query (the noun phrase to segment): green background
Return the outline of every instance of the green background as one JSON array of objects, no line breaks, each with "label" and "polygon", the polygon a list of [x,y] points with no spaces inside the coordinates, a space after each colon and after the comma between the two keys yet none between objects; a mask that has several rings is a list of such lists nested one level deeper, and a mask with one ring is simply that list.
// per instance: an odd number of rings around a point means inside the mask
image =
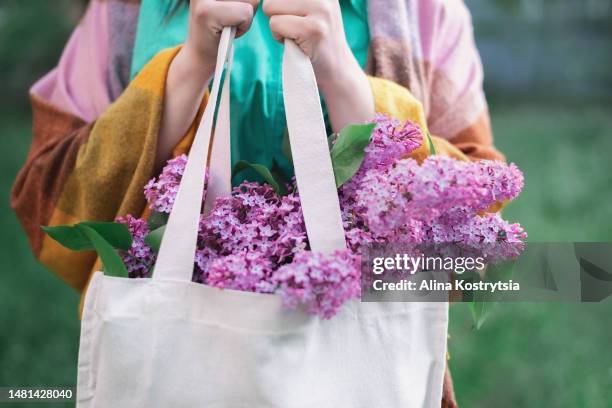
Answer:
[{"label": "green background", "polygon": [[[532,0],[544,10],[537,16],[524,2],[511,0],[485,3],[467,0],[473,11],[478,43],[482,51],[497,146],[525,172],[526,186],[522,196],[505,211],[505,218],[521,222],[529,233],[529,241],[612,241],[612,122],[610,92],[611,77],[610,61],[597,52],[584,53],[576,62],[571,49],[583,50],[576,38],[584,38],[584,46],[606,44],[610,50],[610,1],[590,1],[599,12],[570,17],[556,11],[560,2]],[[31,119],[26,90],[32,81],[55,64],[69,33],[82,11],[81,2],[64,0],[2,0],[0,7],[0,134],[3,146],[0,150],[0,359],[0,386],[75,385],[79,330],[77,311],[79,296],[36,262],[29,250],[27,240],[9,206],[9,192],[16,173],[24,161],[30,141]],[[474,331],[467,305],[452,305],[450,343],[451,366],[461,407],[612,407],[612,346],[611,301],[596,304],[505,304],[497,306],[482,328]],[[531,50],[535,41],[544,50],[571,47],[545,56]],[[515,59],[520,76],[511,68]],[[525,37],[524,47],[519,37]]]}]

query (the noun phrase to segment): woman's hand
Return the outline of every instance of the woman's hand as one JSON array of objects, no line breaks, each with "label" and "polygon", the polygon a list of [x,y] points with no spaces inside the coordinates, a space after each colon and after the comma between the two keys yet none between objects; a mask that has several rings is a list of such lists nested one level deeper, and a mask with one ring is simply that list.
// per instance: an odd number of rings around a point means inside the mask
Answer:
[{"label": "woman's hand", "polygon": [[236,37],[241,36],[250,28],[259,0],[191,0],[190,5],[188,37],[183,48],[203,64],[211,67],[211,75],[215,64],[220,36],[224,27],[237,27]]},{"label": "woman's hand", "polygon": [[162,167],[164,162],[171,156],[173,149],[185,134],[196,116],[199,104],[203,97],[206,89],[206,84],[214,72],[219,42],[222,29],[226,26],[232,26],[237,27],[237,37],[243,34],[250,28],[259,0],[190,0],[188,37],[183,47],[172,62],[167,77],[162,120],[157,145],[156,165],[158,169]]},{"label": "woman's hand", "polygon": [[270,18],[270,28],[275,38],[280,41],[286,38],[292,39],[312,61],[317,82],[326,102],[334,131],[338,131],[347,124],[372,120],[374,115],[374,103],[369,82],[351,51],[345,36],[339,0],[263,0],[263,10]]},{"label": "woman's hand", "polygon": [[270,18],[270,28],[275,38],[281,42],[286,38],[292,39],[311,60],[320,86],[330,82],[343,71],[342,67],[358,65],[346,41],[339,2],[338,0],[265,0],[263,4],[263,10]]}]

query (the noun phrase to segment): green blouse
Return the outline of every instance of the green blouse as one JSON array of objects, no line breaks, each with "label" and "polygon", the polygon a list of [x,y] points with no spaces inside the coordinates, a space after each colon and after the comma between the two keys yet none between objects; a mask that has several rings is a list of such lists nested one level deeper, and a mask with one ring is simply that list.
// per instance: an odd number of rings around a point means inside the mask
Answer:
[{"label": "green blouse", "polygon": [[[231,118],[232,162],[243,160],[262,164],[270,168],[275,166],[288,176],[294,171],[282,152],[282,142],[286,126],[282,95],[281,68],[283,46],[273,38],[269,28],[268,19],[259,6],[250,30],[235,42],[235,57],[231,81]],[[188,9],[183,7],[169,19],[167,15],[167,7],[160,0],[142,0],[131,70],[132,78],[161,50],[183,43],[186,39],[188,22]],[[369,42],[366,0],[340,0],[343,21],[348,44],[361,66],[365,67]],[[246,172],[233,180],[236,184],[245,178],[254,179],[253,175]]]}]

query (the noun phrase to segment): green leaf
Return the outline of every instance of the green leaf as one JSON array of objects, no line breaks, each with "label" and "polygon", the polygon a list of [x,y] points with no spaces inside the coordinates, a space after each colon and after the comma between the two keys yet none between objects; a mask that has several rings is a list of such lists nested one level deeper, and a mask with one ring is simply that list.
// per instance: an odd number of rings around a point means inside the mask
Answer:
[{"label": "green leaf", "polygon": [[166,225],[164,225],[148,233],[144,239],[145,244],[146,244],[152,249],[156,252],[158,252],[160,248],[163,235],[165,231]]},{"label": "green leaf", "polygon": [[270,172],[275,181],[280,185],[286,186],[286,185],[289,181],[288,177],[285,174],[282,169],[278,166],[276,161],[273,161],[272,168],[271,166]]},{"label": "green leaf", "polygon": [[166,224],[167,224],[169,215],[168,214],[155,211],[152,211],[149,216],[147,223],[150,231],[154,230]]},{"label": "green leaf", "polygon": [[44,227],[44,226],[40,228],[48,235],[63,246],[74,251],[78,251],[93,250],[93,247],[88,237],[83,234],[79,229],[74,226],[62,226]]},{"label": "green leaf", "polygon": [[283,155],[284,155],[289,162],[293,165],[293,161],[288,130],[289,129],[285,128],[281,147]]},{"label": "green leaf", "polygon": [[284,184],[273,176],[269,169],[263,165],[249,162],[242,160],[237,162],[234,166],[233,170],[233,174],[236,174],[247,169],[251,169],[263,177],[266,182],[272,187],[277,194],[282,195],[287,195],[287,190]]},{"label": "green leaf", "polygon": [[426,133],[427,140],[428,138],[428,143],[431,156],[432,155],[436,155],[436,151],[433,141],[429,132],[428,130]]},{"label": "green leaf", "polygon": [[493,307],[495,303],[491,302],[477,301],[473,301],[468,303],[473,319],[475,329],[478,330],[481,328],[487,318],[490,314]]},{"label": "green leaf", "polygon": [[365,149],[370,142],[372,132],[375,128],[375,124],[367,124],[363,125],[347,125],[340,133],[336,141],[331,150],[331,158],[337,187],[341,186],[353,176],[358,171],[365,156]]},{"label": "green leaf", "polygon": [[336,133],[332,133],[327,137],[328,149],[331,151],[336,140],[338,136],[338,134]]},{"label": "green leaf", "polygon": [[125,251],[129,250],[132,244],[132,238],[128,228],[124,224],[113,222],[82,222],[77,226],[86,226],[94,230],[114,248],[120,249]]},{"label": "green leaf", "polygon": [[84,222],[73,226],[64,226],[42,227],[42,230],[52,238],[65,247],[75,251],[81,251],[94,250],[95,248],[88,236],[83,233],[79,226],[86,226],[94,230],[108,242],[112,247],[128,251],[132,243],[132,238],[126,226],[120,223],[108,222]]},{"label": "green leaf", "polygon": [[76,226],[80,232],[88,238],[98,254],[103,264],[105,274],[110,276],[123,277],[128,277],[128,272],[121,258],[111,244],[106,240],[93,228],[87,225],[87,223],[81,223]]}]

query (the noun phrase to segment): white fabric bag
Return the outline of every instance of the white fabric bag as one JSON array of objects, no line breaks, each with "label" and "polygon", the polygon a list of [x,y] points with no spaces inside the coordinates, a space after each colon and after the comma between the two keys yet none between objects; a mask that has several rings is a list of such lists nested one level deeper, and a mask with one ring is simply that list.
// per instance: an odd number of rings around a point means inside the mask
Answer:
[{"label": "white fabric bag", "polygon": [[[327,321],[302,312],[283,309],[279,296],[218,289],[191,282],[204,171],[207,166],[215,102],[219,93],[221,73],[227,61],[227,78],[231,69],[233,30],[225,29],[222,35],[211,96],[191,151],[175,204],[168,223],[152,279],[125,279],[95,274],[87,291],[83,313],[78,368],[77,407],[131,408],[182,407],[240,408],[279,407],[353,408],[440,407],[445,363],[448,303],[363,303],[356,301],[346,304],[338,315]],[[310,243],[316,251],[331,251],[345,246],[338,201],[315,80],[310,61],[292,42],[286,41],[283,63],[284,98],[297,179]],[[211,152],[209,191],[205,208],[210,206],[211,196],[229,193],[229,81],[224,81],[215,135]]]}]

